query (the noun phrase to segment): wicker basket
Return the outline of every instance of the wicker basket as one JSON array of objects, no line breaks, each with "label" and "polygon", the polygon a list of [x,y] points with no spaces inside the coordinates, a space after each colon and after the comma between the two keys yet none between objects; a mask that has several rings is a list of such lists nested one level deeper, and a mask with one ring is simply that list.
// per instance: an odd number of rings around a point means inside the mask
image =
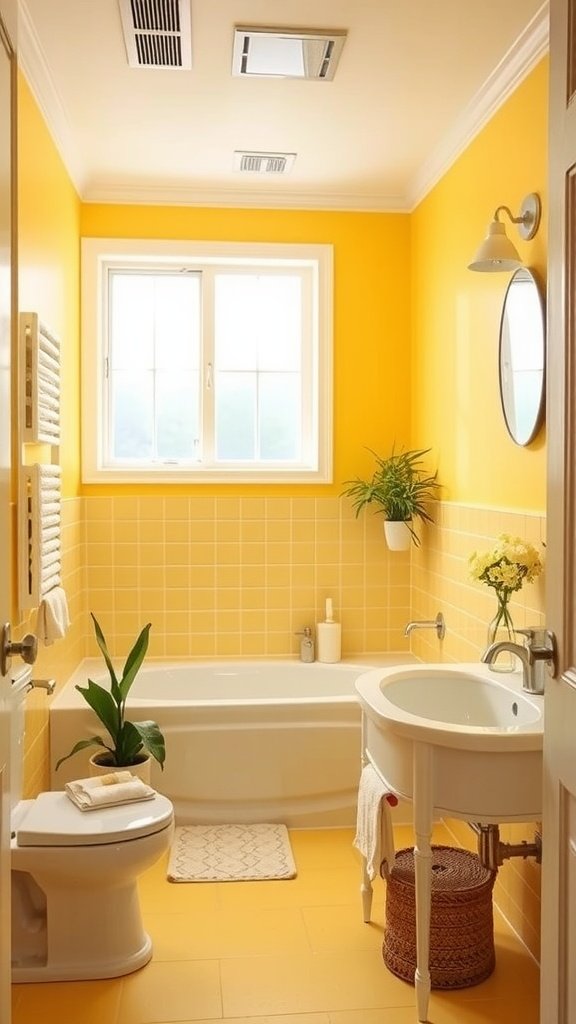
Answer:
[{"label": "wicker basket", "polygon": [[[464,850],[433,845],[430,947],[430,971],[432,989],[455,989],[473,986],[485,980],[493,971],[495,964],[493,929],[492,894],[495,874],[482,866],[477,855]],[[386,920],[383,948],[384,962],[393,974],[413,984],[416,965],[415,882],[413,847],[398,852],[387,884],[386,897]]]}]

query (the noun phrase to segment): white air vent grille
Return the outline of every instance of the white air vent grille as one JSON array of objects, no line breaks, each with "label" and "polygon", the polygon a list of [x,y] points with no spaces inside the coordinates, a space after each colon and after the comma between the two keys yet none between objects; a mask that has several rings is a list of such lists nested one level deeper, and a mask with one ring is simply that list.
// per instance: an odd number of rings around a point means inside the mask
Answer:
[{"label": "white air vent grille", "polygon": [[244,27],[236,26],[234,37],[232,74],[239,76],[278,77],[322,80],[327,81],[333,78],[346,37],[345,30],[325,30],[254,27]]},{"label": "white air vent grille", "polygon": [[296,153],[272,153],[241,151],[235,151],[234,156],[234,169],[243,172],[262,174],[284,174],[291,170],[296,157]]},{"label": "white air vent grille", "polygon": [[167,69],[191,69],[191,45],[190,0],[119,0],[120,10],[129,67]]}]

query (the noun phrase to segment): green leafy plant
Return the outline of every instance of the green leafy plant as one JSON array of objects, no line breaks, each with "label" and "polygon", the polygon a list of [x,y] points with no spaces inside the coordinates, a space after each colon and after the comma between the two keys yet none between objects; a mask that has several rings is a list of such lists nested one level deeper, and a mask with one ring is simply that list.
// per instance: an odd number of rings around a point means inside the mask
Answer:
[{"label": "green leafy plant", "polygon": [[357,517],[368,504],[376,505],[374,511],[383,515],[385,519],[394,522],[405,522],[415,544],[419,545],[419,539],[412,526],[412,522],[416,517],[428,522],[434,522],[428,510],[429,503],[437,499],[439,486],[436,473],[431,475],[423,468],[422,459],[431,449],[411,450],[397,453],[393,451],[389,457],[382,457],[368,448],[376,461],[376,469],[372,477],[367,481],[357,477],[353,480],[345,481],[345,489],[342,494],[350,498],[355,509]]},{"label": "green leafy plant", "polygon": [[91,613],[97,641],[110,674],[110,691],[89,679],[86,688],[77,684],[76,688],[93,710],[109,734],[108,743],[99,734],[77,742],[69,754],[59,759],[55,770],[67,759],[83,749],[94,746],[102,748],[109,753],[105,762],[112,767],[127,767],[138,763],[149,753],[163,767],[165,759],[165,740],[155,721],[132,722],[125,719],[127,697],[147,652],[149,640],[150,623],[143,628],[127,658],[121,678],[116,675],[103,633],[95,616]]}]

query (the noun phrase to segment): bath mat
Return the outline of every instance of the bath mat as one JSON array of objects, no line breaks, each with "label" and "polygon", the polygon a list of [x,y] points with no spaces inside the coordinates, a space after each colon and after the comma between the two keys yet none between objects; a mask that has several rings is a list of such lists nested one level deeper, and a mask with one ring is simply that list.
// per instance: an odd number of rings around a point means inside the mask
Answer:
[{"label": "bath mat", "polygon": [[278,824],[234,825],[193,825],[177,827],[168,865],[168,880],[174,882],[260,880],[276,879],[288,879],[296,877],[296,868],[286,826]]}]

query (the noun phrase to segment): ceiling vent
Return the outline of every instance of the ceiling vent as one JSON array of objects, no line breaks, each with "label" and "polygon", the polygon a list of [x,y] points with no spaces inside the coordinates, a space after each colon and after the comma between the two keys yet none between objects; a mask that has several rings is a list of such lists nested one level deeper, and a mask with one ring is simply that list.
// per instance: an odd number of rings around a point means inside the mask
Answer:
[{"label": "ceiling vent", "polygon": [[324,80],[332,80],[346,37],[346,30],[331,31],[307,29],[303,30],[259,27],[246,27],[236,26],[234,36],[233,61],[232,72],[238,76],[277,77]]},{"label": "ceiling vent", "polygon": [[121,18],[129,66],[139,68],[174,69],[190,69],[192,65],[191,38],[190,0],[119,0]]},{"label": "ceiling vent", "polygon": [[268,174],[275,175],[288,173],[291,169],[296,158],[296,153],[272,153],[249,151],[234,151],[234,169],[238,171],[259,174]]}]

